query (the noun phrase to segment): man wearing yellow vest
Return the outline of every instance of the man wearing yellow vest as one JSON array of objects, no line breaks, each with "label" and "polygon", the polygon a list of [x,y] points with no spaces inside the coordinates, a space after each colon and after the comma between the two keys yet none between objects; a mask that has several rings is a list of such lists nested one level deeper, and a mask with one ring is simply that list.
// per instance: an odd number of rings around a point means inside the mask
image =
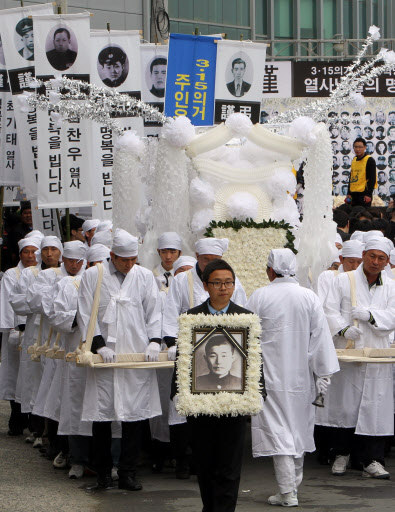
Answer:
[{"label": "man wearing yellow vest", "polygon": [[374,158],[366,154],[366,140],[360,137],[354,140],[353,148],[355,155],[351,165],[351,170],[347,198],[351,198],[351,205],[355,206],[359,205],[367,207],[371,206],[373,190],[377,187],[377,183],[376,164]]}]

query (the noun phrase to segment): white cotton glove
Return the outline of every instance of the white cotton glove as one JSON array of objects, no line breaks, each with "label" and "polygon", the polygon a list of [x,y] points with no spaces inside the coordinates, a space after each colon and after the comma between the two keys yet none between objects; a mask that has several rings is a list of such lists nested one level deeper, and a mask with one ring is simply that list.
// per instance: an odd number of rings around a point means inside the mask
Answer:
[{"label": "white cotton glove", "polygon": [[331,380],[331,376],[326,376],[322,377],[316,377],[316,387],[319,394],[325,395],[330,384]]},{"label": "white cotton glove", "polygon": [[9,344],[14,346],[19,345],[20,341],[20,333],[19,331],[14,329],[10,329],[8,340],[8,342]]},{"label": "white cotton glove", "polygon": [[145,361],[153,362],[158,361],[161,348],[160,344],[155,342],[150,342],[145,351]]},{"label": "white cotton glove", "polygon": [[102,356],[104,364],[105,363],[111,363],[116,362],[116,353],[111,349],[105,346],[97,350],[97,353]]},{"label": "white cotton glove", "polygon": [[344,338],[353,340],[355,341],[359,339],[362,333],[362,330],[354,326],[352,326],[348,328],[344,334]]},{"label": "white cotton glove", "polygon": [[174,345],[168,349],[168,360],[171,361],[175,361],[176,357],[176,346]]},{"label": "white cotton glove", "polygon": [[370,320],[371,314],[369,311],[364,308],[358,307],[352,307],[351,314],[352,319],[355,319],[367,322]]}]

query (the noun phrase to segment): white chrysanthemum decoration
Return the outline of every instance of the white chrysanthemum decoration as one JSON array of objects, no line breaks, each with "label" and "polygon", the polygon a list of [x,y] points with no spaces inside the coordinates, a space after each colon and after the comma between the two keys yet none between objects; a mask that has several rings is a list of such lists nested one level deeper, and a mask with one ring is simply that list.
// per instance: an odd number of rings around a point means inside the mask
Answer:
[{"label": "white chrysanthemum decoration", "polygon": [[132,130],[126,130],[123,136],[117,138],[115,145],[116,149],[124,150],[139,157],[143,155],[145,147],[142,139],[138,136],[136,132]]},{"label": "white chrysanthemum decoration", "polygon": [[[260,318],[254,314],[226,315],[206,315],[202,314],[194,315],[182,314],[179,319],[179,329],[177,345],[178,355],[176,366],[178,397],[176,408],[179,414],[183,416],[197,416],[202,414],[212,416],[233,415],[254,415],[260,411],[262,402],[261,398],[260,381],[262,364],[261,349],[259,338],[261,333]],[[244,392],[221,391],[214,393],[192,393],[193,335],[193,327],[224,327],[230,329],[248,329],[246,353],[245,387]]]},{"label": "white chrysanthemum decoration", "polygon": [[371,27],[370,25],[368,32],[374,41],[380,39],[380,28],[374,25],[372,25]]},{"label": "white chrysanthemum decoration", "polygon": [[236,136],[241,137],[246,137],[248,133],[253,126],[251,120],[245,115],[241,113],[233,113],[226,119],[225,124]]}]

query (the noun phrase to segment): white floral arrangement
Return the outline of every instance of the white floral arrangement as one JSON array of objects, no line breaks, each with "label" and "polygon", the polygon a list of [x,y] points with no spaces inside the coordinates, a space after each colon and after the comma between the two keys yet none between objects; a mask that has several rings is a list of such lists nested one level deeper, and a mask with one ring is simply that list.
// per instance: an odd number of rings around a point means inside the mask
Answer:
[{"label": "white floral arrangement", "polygon": [[229,238],[229,244],[228,251],[222,256],[231,266],[234,270],[248,296],[258,288],[266,285],[270,282],[266,274],[267,260],[271,249],[288,247],[293,250],[294,248],[293,244],[294,238],[290,230],[290,226],[284,222],[265,221],[259,224],[257,224],[250,220],[245,222],[233,220],[234,221],[217,222],[212,221],[205,235],[206,236],[213,236],[217,238]]},{"label": "white floral arrangement", "polygon": [[[213,416],[229,415],[233,416],[242,415],[256,415],[261,409],[261,390],[260,381],[262,366],[261,348],[259,339],[261,332],[260,318],[254,314],[240,314],[206,315],[202,313],[195,315],[182,314],[179,318],[179,333],[177,342],[178,356],[176,364],[177,386],[178,390],[176,408],[179,414],[183,416],[197,416],[202,414]],[[247,352],[245,379],[245,392],[220,391],[213,393],[192,393],[193,332],[193,328],[207,328],[222,327],[232,329],[248,329],[247,344]]]}]

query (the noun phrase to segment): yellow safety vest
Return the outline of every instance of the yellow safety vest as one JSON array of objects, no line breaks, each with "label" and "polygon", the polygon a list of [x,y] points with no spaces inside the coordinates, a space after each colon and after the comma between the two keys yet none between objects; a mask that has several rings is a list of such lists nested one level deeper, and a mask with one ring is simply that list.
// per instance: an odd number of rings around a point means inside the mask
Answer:
[{"label": "yellow safety vest", "polygon": [[[350,185],[350,192],[364,192],[366,189],[367,180],[366,177],[366,170],[367,160],[369,159],[369,155],[367,155],[359,161],[356,157],[354,157],[351,164]],[[376,179],[376,183],[374,188],[377,188],[377,177]]]}]

